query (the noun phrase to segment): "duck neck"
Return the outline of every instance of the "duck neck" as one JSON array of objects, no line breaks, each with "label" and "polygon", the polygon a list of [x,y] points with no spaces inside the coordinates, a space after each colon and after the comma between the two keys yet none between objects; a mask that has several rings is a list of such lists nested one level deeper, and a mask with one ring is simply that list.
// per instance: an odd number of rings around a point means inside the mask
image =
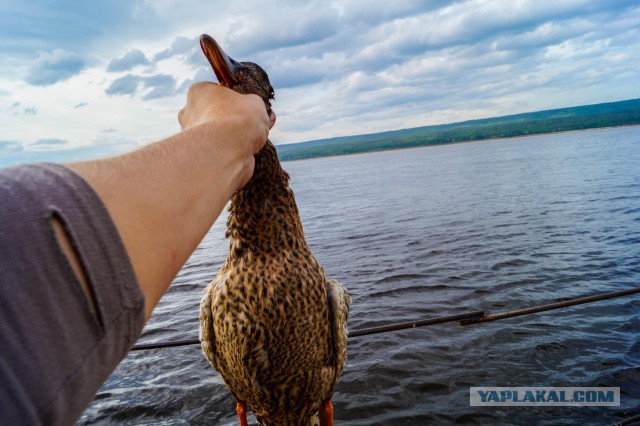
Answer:
[{"label": "duck neck", "polygon": [[289,186],[289,175],[280,165],[275,146],[268,140],[265,146],[256,156],[253,176],[246,186],[234,193],[231,200],[230,213],[227,223],[227,236],[231,241],[231,247],[230,256],[240,256],[247,250],[260,253],[267,253],[271,251],[293,249],[304,243],[304,238],[299,214],[293,193]]}]

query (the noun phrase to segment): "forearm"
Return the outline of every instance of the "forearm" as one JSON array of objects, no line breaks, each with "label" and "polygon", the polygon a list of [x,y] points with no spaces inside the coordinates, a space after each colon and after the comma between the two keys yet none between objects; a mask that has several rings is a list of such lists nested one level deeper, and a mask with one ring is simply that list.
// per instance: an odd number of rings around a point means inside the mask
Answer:
[{"label": "forearm", "polygon": [[235,137],[227,130],[235,128],[227,124],[209,122],[128,154],[114,158],[66,165],[89,182],[105,204],[121,236],[132,263],[141,288],[145,296],[145,320],[149,317],[155,305],[220,213],[246,173],[246,158],[232,143]]}]

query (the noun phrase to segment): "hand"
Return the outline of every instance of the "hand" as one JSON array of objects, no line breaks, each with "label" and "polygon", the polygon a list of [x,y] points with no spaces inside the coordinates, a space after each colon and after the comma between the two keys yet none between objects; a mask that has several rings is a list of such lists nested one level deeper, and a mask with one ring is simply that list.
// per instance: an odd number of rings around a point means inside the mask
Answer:
[{"label": "hand", "polygon": [[211,139],[217,139],[238,155],[242,168],[237,175],[235,189],[241,189],[252,177],[255,164],[254,155],[260,151],[266,142],[270,128],[275,124],[276,117],[274,113],[267,115],[264,103],[258,96],[240,94],[217,84],[209,82],[203,82],[192,85],[189,89],[187,96],[187,105],[177,114],[183,133],[199,127],[198,131],[209,132]]},{"label": "hand", "polygon": [[178,120],[183,131],[207,123],[216,121],[221,122],[227,122],[231,125],[238,124],[248,136],[255,136],[254,154],[258,152],[265,143],[269,130],[275,123],[276,117],[273,112],[267,117],[264,102],[257,95],[243,95],[211,82],[201,82],[190,86],[187,96],[187,105],[178,113]]}]

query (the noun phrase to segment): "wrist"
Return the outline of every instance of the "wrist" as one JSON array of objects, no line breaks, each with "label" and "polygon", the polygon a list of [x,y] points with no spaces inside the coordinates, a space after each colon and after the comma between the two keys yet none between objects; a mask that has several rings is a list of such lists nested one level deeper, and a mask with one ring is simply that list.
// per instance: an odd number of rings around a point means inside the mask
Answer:
[{"label": "wrist", "polygon": [[204,167],[214,168],[222,172],[223,176],[217,176],[218,183],[224,183],[230,197],[232,193],[241,188],[251,177],[253,170],[253,152],[249,148],[251,144],[247,143],[247,134],[245,124],[241,118],[233,117],[225,117],[227,118],[208,121],[182,132],[184,143],[197,145],[187,149],[193,149],[205,164]]}]

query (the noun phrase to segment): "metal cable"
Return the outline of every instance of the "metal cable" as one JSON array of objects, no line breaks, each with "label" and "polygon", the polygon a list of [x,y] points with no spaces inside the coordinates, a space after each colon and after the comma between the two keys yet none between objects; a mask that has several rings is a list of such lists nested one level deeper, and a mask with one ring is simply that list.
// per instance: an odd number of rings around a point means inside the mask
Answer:
[{"label": "metal cable", "polygon": [[635,424],[636,425],[640,424],[640,414],[622,420],[618,422],[611,426],[630,426]]},{"label": "metal cable", "polygon": [[[542,305],[510,311],[501,312],[485,316],[482,310],[473,311],[461,314],[427,319],[410,322],[400,323],[358,330],[353,331],[349,333],[349,338],[353,338],[363,336],[432,325],[449,322],[458,321],[464,326],[542,312],[557,309],[630,295],[640,293],[640,287],[636,287],[624,290],[571,299],[565,301]],[[132,350],[143,350],[192,345],[199,344],[199,339],[176,340],[175,341],[137,344],[132,347]]]},{"label": "metal cable", "polygon": [[565,301],[542,305],[516,310],[497,313],[470,319],[463,320],[459,323],[464,326],[484,322],[488,322],[508,318],[536,313],[546,311],[598,301],[640,293],[640,286],[622,291],[612,292],[589,296],[571,299]]},{"label": "metal cable", "polygon": [[[357,337],[388,332],[393,331],[426,326],[430,325],[456,321],[480,316],[484,315],[484,311],[478,310],[456,315],[426,319],[410,322],[400,323],[377,327],[356,330],[349,333],[349,338]],[[139,344],[132,347],[132,350],[140,350],[153,349],[200,344],[200,339],[190,339],[186,340],[182,340],[166,342],[162,342],[143,344]]]},{"label": "metal cable", "polygon": [[480,317],[484,315],[484,311],[480,310],[470,312],[456,315],[435,318],[427,319],[411,322],[400,323],[377,327],[362,329],[349,332],[349,338],[352,338],[388,332],[406,329],[426,326],[443,323],[464,320],[470,320],[476,317]]}]

